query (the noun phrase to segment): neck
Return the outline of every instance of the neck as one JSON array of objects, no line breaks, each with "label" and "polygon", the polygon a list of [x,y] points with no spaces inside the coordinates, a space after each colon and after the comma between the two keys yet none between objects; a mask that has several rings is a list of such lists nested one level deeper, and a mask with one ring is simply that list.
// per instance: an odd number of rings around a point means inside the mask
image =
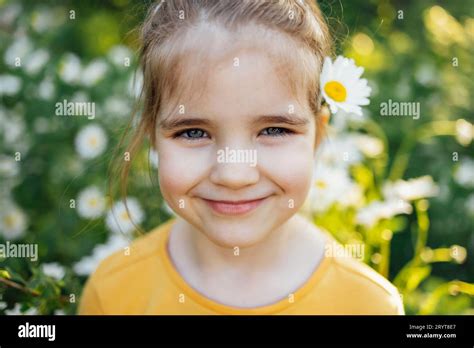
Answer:
[{"label": "neck", "polygon": [[202,233],[198,231],[189,231],[193,242],[189,244],[194,246],[195,255],[200,266],[203,270],[211,272],[218,272],[221,270],[225,272],[231,269],[237,272],[241,271],[248,274],[254,271],[260,271],[269,269],[273,269],[282,265],[287,259],[289,251],[289,242],[291,233],[295,231],[294,227],[297,221],[293,218],[291,218],[281,226],[270,233],[266,238],[251,246],[239,248],[230,248],[221,246],[215,243]]},{"label": "neck", "polygon": [[195,270],[194,274],[211,275],[215,276],[222,274],[228,279],[234,274],[237,278],[252,277],[252,274],[271,274],[275,271],[286,269],[296,260],[300,258],[298,249],[301,249],[301,243],[303,236],[308,234],[309,228],[309,222],[299,215],[295,215],[269,234],[266,238],[251,246],[243,248],[230,248],[221,246],[215,243],[204,234],[183,220],[177,221],[181,226],[180,233],[171,244],[180,245],[175,255],[182,255],[181,260],[175,260],[186,268]]},{"label": "neck", "polygon": [[239,249],[237,256],[234,249],[220,246],[210,240],[201,232],[192,228],[188,223],[178,218],[176,225],[176,233],[171,233],[169,248],[171,257],[177,268],[185,279],[196,289],[210,297],[224,303],[240,306],[256,306],[283,298],[296,289],[314,272],[315,268],[322,258],[324,251],[324,240],[314,230],[314,226],[302,217],[295,215],[260,242],[249,247]]}]

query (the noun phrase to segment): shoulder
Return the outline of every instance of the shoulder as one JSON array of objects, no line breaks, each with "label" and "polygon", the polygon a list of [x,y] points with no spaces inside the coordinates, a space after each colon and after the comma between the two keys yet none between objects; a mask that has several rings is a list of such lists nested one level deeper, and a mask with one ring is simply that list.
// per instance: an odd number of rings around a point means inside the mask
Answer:
[{"label": "shoulder", "polygon": [[132,241],[129,246],[115,252],[101,261],[101,262],[93,275],[97,278],[102,278],[111,276],[117,272],[125,272],[130,268],[148,261],[152,258],[155,257],[161,246],[166,231],[167,223],[156,228]]},{"label": "shoulder", "polygon": [[[350,314],[360,315],[379,314],[395,315],[404,314],[403,302],[397,289],[389,280],[361,261],[364,256],[364,246],[342,246],[327,230],[310,223],[311,238],[306,239],[306,245],[323,245],[323,256],[316,272],[313,277],[315,286],[307,299],[314,304],[319,314],[337,314],[341,315]],[[320,250],[313,247],[313,254]]]},{"label": "shoulder", "polygon": [[93,313],[97,312],[108,313],[114,312],[123,313],[127,312],[131,309],[126,307],[128,302],[133,303],[137,306],[141,306],[140,299],[136,298],[132,301],[127,300],[123,297],[126,295],[139,293],[143,295],[152,290],[150,282],[150,274],[160,272],[160,255],[166,242],[166,237],[172,222],[171,220],[134,240],[129,246],[116,252],[102,260],[97,268],[89,278],[84,288],[81,300],[80,312],[85,313]]},{"label": "shoulder", "polygon": [[351,257],[331,256],[329,261],[331,265],[330,273],[336,286],[344,291],[340,294],[345,293],[346,299],[343,301],[346,308],[350,308],[356,314],[391,314],[393,315],[404,314],[403,304],[399,293],[395,286],[391,284],[388,280],[376,271],[361,261]]}]

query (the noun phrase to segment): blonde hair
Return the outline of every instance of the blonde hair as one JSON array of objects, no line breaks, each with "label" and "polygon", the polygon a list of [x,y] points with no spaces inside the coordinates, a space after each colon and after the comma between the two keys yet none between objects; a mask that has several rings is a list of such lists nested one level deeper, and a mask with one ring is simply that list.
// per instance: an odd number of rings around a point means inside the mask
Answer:
[{"label": "blonde hair", "polygon": [[[135,112],[118,146],[118,151],[122,146],[132,125],[135,124],[135,132],[126,150],[132,160],[142,144],[144,138],[148,137],[153,147],[156,142],[156,134],[157,120],[162,112],[163,102],[168,97],[183,92],[179,81],[183,63],[189,56],[183,49],[187,41],[182,39],[202,24],[211,23],[220,28],[233,32],[247,25],[252,25],[279,33],[299,48],[291,54],[286,54],[286,59],[292,59],[292,68],[301,70],[307,92],[308,102],[317,121],[316,146],[324,133],[325,119],[318,116],[321,110],[321,94],[319,88],[319,77],[324,58],[332,53],[332,42],[327,24],[316,2],[311,0],[161,0],[150,7],[141,29],[140,67],[143,74],[143,85],[141,93],[142,109],[140,119],[135,123]],[[130,161],[119,160],[121,196],[126,198]],[[289,80],[302,86],[300,79],[296,83],[294,75]],[[193,59],[194,61],[205,62],[205,59]],[[118,177],[112,172],[112,179]]]}]

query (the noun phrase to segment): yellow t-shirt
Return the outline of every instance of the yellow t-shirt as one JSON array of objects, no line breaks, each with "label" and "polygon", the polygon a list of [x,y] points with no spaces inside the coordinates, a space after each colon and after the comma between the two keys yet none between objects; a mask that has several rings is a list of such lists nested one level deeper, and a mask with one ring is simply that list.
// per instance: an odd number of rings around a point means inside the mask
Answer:
[{"label": "yellow t-shirt", "polygon": [[285,314],[289,315],[340,314],[403,314],[403,305],[396,288],[386,279],[368,266],[355,259],[345,257],[325,256],[319,266],[308,280],[290,296],[270,305],[252,308],[241,308],[225,305],[205,297],[186,282],[174,267],[167,250],[167,242],[173,219],[147,234],[135,240],[130,246],[129,252],[119,251],[104,260],[86,283],[79,307],[79,314],[148,314],[152,315],[201,314],[205,315],[220,314]]}]

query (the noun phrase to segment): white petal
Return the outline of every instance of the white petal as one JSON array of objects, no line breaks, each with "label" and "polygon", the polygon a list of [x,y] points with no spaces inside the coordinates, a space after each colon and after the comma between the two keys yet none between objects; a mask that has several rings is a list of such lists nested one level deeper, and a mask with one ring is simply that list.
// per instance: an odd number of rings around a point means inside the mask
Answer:
[{"label": "white petal", "polygon": [[329,103],[328,101],[328,103],[330,107],[331,112],[333,113],[337,113],[338,109],[337,104],[334,102]]},{"label": "white petal", "polygon": [[321,74],[321,86],[322,86],[328,81],[331,76],[332,68],[332,63],[329,57],[325,57],[324,62],[323,68]]}]

